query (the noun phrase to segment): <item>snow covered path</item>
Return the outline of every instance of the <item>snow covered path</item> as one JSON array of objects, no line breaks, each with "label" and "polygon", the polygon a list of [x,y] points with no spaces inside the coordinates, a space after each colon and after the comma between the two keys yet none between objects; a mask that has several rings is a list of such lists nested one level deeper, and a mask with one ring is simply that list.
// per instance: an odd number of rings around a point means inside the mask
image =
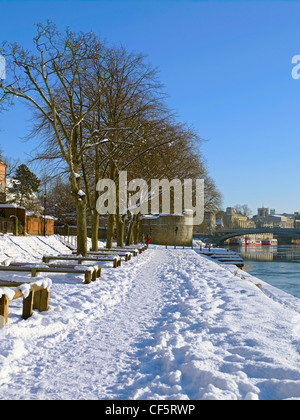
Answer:
[{"label": "snow covered path", "polygon": [[[51,275],[53,283],[50,300],[50,311],[43,313],[35,313],[30,320],[22,321],[20,315],[20,299],[11,303],[8,324],[0,333],[0,399],[269,399],[300,398],[300,301],[240,271],[237,276],[191,250],[170,250],[152,248],[117,269],[104,267],[102,279],[85,286],[77,276]],[[255,286],[255,279],[262,283],[262,289]]]},{"label": "snow covered path", "polygon": [[[59,389],[64,398],[80,399],[85,398],[91,399],[118,398],[119,392],[120,376],[134,368],[136,363],[135,358],[136,345],[148,334],[148,330],[152,328],[159,313],[159,304],[161,304],[161,286],[157,273],[158,269],[154,270],[152,259],[140,264],[138,274],[135,266],[121,271],[120,282],[124,281],[124,290],[119,283],[108,299],[109,306],[106,306],[106,300],[104,296],[104,307],[98,311],[98,302],[101,302],[103,289],[97,286],[93,296],[82,294],[83,301],[75,304],[79,310],[82,304],[84,312],[76,316],[79,321],[57,345],[48,352],[48,363],[50,368],[42,378],[43,386],[42,396],[39,390],[39,398],[57,398],[57,390]],[[151,277],[151,281],[147,281],[146,273],[154,271]],[[53,379],[53,365],[56,372]]]}]

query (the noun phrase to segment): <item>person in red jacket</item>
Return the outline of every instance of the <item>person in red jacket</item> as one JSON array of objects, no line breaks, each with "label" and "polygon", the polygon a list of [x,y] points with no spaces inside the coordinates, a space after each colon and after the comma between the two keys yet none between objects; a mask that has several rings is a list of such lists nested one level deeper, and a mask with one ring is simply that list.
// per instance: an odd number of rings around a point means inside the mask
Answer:
[{"label": "person in red jacket", "polygon": [[151,238],[148,234],[145,238],[145,242],[147,246],[147,249],[151,241]]}]

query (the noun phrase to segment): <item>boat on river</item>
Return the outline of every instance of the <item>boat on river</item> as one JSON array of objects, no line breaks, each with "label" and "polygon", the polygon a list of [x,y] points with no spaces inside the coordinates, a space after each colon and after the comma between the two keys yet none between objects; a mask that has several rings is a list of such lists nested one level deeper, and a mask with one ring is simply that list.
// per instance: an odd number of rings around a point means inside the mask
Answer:
[{"label": "boat on river", "polygon": [[262,243],[262,241],[260,240],[248,238],[246,236],[245,241],[245,245],[249,246],[256,245],[261,245]]},{"label": "boat on river", "polygon": [[245,238],[238,237],[236,238],[231,238],[230,241],[230,245],[244,245],[246,244],[245,239]]},{"label": "boat on river", "polygon": [[267,238],[267,239],[262,240],[262,245],[275,246],[279,245],[278,244],[278,240],[276,239]]}]

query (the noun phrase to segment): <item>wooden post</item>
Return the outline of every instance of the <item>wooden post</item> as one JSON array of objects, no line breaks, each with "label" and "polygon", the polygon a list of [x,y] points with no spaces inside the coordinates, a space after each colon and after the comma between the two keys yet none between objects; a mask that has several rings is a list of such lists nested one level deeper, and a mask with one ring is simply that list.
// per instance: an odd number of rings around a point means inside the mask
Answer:
[{"label": "wooden post", "polygon": [[49,307],[49,291],[46,289],[42,289],[35,292],[34,291],[33,305],[33,309],[36,309],[40,311],[40,312],[47,311]]},{"label": "wooden post", "polygon": [[49,308],[49,292],[47,289],[43,289],[38,292],[40,296],[39,297],[39,305],[38,309],[40,312],[47,311]]},{"label": "wooden post", "polygon": [[36,291],[34,294],[33,303],[33,309],[38,309],[39,311],[40,305],[40,300],[41,296],[40,291]]},{"label": "wooden post", "polygon": [[23,299],[23,310],[22,319],[28,319],[30,316],[31,318],[33,307],[34,293],[35,292],[31,291],[28,296],[28,297]]},{"label": "wooden post", "polygon": [[91,271],[86,271],[85,274],[85,280],[84,284],[88,284],[91,283],[92,276],[91,275]]},{"label": "wooden post", "polygon": [[0,299],[0,328],[4,327],[8,321],[8,298],[4,294]]}]

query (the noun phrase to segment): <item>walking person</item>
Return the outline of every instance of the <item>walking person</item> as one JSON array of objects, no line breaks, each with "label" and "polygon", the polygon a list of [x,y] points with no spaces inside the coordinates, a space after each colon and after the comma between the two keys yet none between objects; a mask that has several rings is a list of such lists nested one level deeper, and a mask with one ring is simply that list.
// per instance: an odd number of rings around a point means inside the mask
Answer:
[{"label": "walking person", "polygon": [[147,249],[151,241],[151,239],[150,235],[147,235],[145,238],[145,242],[147,246]]}]

